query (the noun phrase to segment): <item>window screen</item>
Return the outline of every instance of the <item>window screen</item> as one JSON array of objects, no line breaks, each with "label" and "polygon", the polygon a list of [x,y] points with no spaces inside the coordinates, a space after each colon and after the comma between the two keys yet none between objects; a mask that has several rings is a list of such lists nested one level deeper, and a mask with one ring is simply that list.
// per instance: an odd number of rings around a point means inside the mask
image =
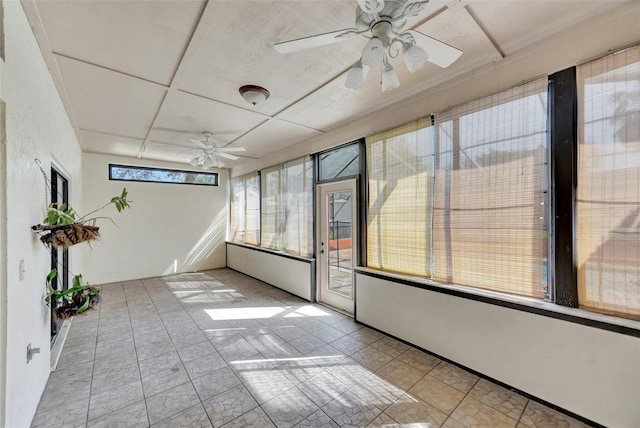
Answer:
[{"label": "window screen", "polygon": [[413,122],[395,129],[372,136],[366,140],[369,189],[369,201],[367,233],[367,263],[369,267],[424,276],[431,276],[431,255],[432,251],[431,224],[433,193],[433,168],[434,164],[433,141],[433,129],[430,118]]},{"label": "window screen", "polygon": [[337,148],[320,154],[319,157],[319,180],[329,180],[344,177],[352,177],[360,173],[359,166],[359,161],[360,145],[356,143]]},{"label": "window screen", "polygon": [[541,79],[452,109],[435,116],[436,127],[435,190],[433,222],[434,278],[440,281],[539,298],[544,297],[546,278],[547,233],[545,217],[546,173],[546,133],[547,79]]},{"label": "window screen", "polygon": [[578,67],[579,133],[579,150],[577,216],[577,235],[579,302],[582,307],[632,317],[640,317],[640,46],[636,46]]}]

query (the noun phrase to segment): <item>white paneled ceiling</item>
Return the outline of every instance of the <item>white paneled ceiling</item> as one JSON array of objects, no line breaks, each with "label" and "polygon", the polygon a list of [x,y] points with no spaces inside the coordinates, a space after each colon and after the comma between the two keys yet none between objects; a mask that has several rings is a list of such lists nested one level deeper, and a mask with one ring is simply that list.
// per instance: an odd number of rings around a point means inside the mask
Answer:
[{"label": "white paneled ceiling", "polygon": [[[346,72],[359,57],[366,40],[360,36],[329,45],[286,54],[276,53],[274,43],[354,27],[357,0],[238,1],[200,0],[108,1],[104,0],[22,0],[28,15],[85,151],[188,163],[200,150],[190,140],[209,130],[219,146],[247,148],[238,161],[223,160],[227,168],[239,165],[248,160],[263,157],[309,139],[486,64],[497,61],[588,18],[620,5],[621,1],[559,1],[473,0],[431,1],[421,16],[410,19],[404,29],[412,28],[462,50],[464,55],[446,70],[429,63],[412,75],[399,58],[391,60],[402,86],[389,92],[380,92],[380,69],[371,69],[361,92],[345,88]],[[238,92],[240,86],[248,84],[263,86],[271,92],[270,99],[256,107],[247,104]]]}]

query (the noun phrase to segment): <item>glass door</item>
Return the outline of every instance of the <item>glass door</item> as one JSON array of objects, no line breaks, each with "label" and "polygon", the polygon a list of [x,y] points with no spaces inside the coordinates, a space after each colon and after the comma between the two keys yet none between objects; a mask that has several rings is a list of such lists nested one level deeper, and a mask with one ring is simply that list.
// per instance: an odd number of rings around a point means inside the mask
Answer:
[{"label": "glass door", "polygon": [[352,268],[357,261],[357,245],[358,241],[357,230],[357,189],[356,180],[352,179],[328,184],[320,184],[317,189],[318,201],[318,234],[317,238],[318,282],[318,300],[322,302],[352,314],[354,309],[353,282],[354,273]]}]

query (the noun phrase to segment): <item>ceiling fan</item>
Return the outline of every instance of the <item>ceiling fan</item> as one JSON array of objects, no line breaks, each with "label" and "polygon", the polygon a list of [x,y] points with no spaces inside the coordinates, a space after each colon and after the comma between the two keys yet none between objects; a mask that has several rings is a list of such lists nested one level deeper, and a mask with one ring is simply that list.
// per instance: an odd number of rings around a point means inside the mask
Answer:
[{"label": "ceiling fan", "polygon": [[371,68],[381,66],[381,89],[385,91],[399,87],[399,80],[390,63],[388,58],[396,58],[402,50],[407,68],[412,73],[421,68],[427,61],[444,68],[448,67],[461,56],[462,51],[445,43],[413,30],[402,31],[409,17],[419,16],[424,10],[429,0],[357,0],[355,27],[274,44],[275,49],[281,53],[288,53],[341,41],[360,35],[368,40],[362,51],[361,58],[352,66],[346,81],[346,87],[358,90],[364,86],[365,71],[363,65]]},{"label": "ceiling fan", "polygon": [[190,139],[191,142],[195,143],[202,149],[202,153],[194,157],[190,162],[194,166],[202,166],[204,170],[214,167],[223,167],[224,163],[218,158],[220,157],[235,160],[239,159],[239,157],[228,153],[231,152],[245,152],[245,147],[229,147],[227,148],[217,147],[217,143],[211,139],[213,134],[207,130],[202,133],[204,140]]}]

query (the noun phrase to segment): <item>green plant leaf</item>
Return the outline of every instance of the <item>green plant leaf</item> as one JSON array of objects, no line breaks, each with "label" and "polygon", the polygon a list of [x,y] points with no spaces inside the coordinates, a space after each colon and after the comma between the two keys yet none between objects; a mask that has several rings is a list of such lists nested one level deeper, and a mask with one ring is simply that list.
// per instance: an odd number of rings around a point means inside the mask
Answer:
[{"label": "green plant leaf", "polygon": [[72,279],[72,285],[74,288],[79,287],[83,287],[82,276],[80,273],[79,275],[75,275]]},{"label": "green plant leaf", "polygon": [[46,278],[47,284],[50,285],[53,279],[56,277],[57,273],[57,269],[53,268],[48,274]]},{"label": "green plant leaf", "polygon": [[119,212],[120,212],[126,208],[130,208],[129,201],[126,200],[128,194],[126,188],[123,188],[123,190],[120,195],[121,196],[116,196],[111,199],[111,203],[113,203],[118,211]]},{"label": "green plant leaf", "polygon": [[90,296],[86,296],[85,294],[85,302],[78,308],[76,312],[79,314],[82,313],[88,309],[90,304],[91,299]]}]

